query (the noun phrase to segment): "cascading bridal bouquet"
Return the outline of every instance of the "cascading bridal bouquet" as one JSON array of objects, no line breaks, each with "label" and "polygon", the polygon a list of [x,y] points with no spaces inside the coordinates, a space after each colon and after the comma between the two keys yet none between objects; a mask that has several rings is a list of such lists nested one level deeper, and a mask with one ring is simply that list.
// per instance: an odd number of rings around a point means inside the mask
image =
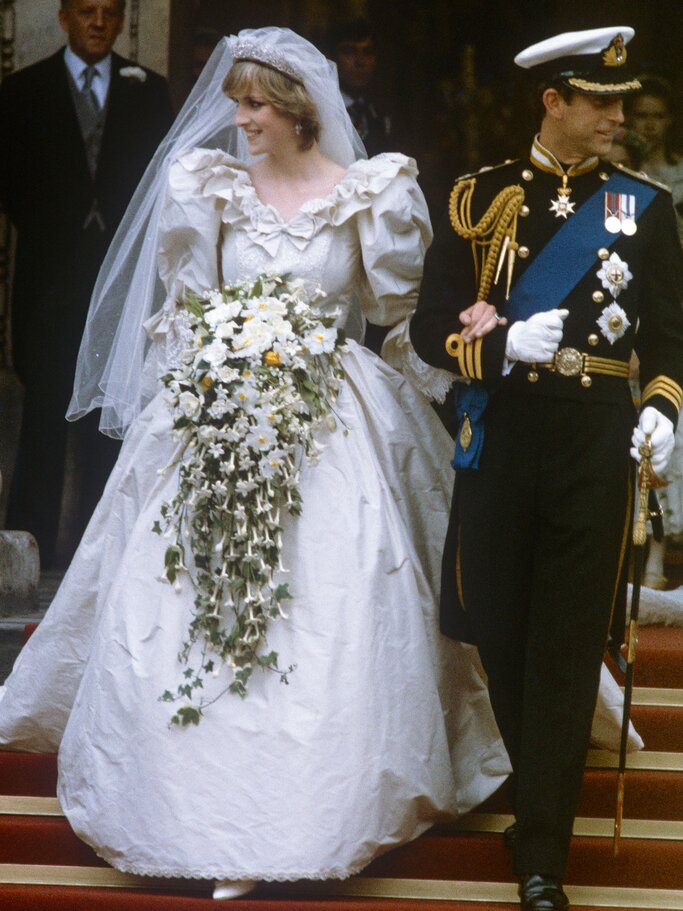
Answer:
[{"label": "cascading bridal bouquet", "polygon": [[[287,584],[275,581],[276,572],[281,572],[282,510],[298,516],[302,505],[298,483],[303,459],[314,460],[322,451],[314,436],[322,425],[333,431],[336,425],[332,407],[344,377],[342,365],[343,333],[333,326],[334,316],[323,316],[313,308],[325,294],[319,289],[309,296],[302,281],[267,274],[183,301],[189,326],[188,341],[175,368],[161,378],[168,390],[174,429],[185,441],[181,456],[167,470],[180,463],[178,491],[171,501],[163,504],[154,531],[169,539],[162,579],[181,590],[181,580],[186,576],[195,591],[193,618],[177,658],[187,666],[176,692],[166,691],[161,700],[184,703],[170,719],[176,725],[198,724],[204,709],[229,690],[244,697],[255,666],[275,670],[286,683],[288,671],[279,669],[277,652],[263,652],[269,621],[285,616],[282,603],[291,597]],[[201,694],[206,679],[218,677],[225,668],[231,680],[212,697]]]}]

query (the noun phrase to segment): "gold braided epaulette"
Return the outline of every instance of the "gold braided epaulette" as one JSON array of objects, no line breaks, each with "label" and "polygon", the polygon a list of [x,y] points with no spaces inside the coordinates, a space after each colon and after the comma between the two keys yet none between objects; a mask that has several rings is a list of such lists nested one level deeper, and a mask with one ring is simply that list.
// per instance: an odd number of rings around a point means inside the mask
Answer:
[{"label": "gold braided epaulette", "polygon": [[669,186],[651,177],[645,173],[635,171],[627,167],[620,163],[616,163],[615,166],[624,173],[634,178],[663,190],[671,194],[672,190]]},{"label": "gold braided epaulette", "polygon": [[499,191],[477,223],[473,225],[471,210],[473,196],[476,185],[476,177],[462,178],[454,185],[449,202],[449,215],[452,227],[459,236],[471,241],[475,272],[475,281],[478,286],[478,300],[487,300],[493,282],[497,282],[503,261],[507,255],[508,263],[507,297],[509,293],[517,247],[516,236],[518,213],[524,201],[524,189],[518,185],[508,186]]}]

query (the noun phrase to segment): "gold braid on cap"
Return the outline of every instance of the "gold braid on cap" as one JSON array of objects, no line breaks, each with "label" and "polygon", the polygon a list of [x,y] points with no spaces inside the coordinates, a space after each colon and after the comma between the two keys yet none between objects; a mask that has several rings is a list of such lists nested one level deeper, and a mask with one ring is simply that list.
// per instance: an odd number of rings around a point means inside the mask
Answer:
[{"label": "gold braid on cap", "polygon": [[492,285],[498,278],[503,260],[508,256],[508,269],[506,299],[509,295],[513,269],[517,248],[516,235],[518,214],[524,200],[524,189],[518,185],[507,186],[499,192],[477,224],[472,224],[471,205],[477,178],[473,177],[456,182],[451,193],[449,204],[449,216],[453,228],[459,236],[471,240],[475,271],[475,279],[478,283],[478,300],[487,300]]}]

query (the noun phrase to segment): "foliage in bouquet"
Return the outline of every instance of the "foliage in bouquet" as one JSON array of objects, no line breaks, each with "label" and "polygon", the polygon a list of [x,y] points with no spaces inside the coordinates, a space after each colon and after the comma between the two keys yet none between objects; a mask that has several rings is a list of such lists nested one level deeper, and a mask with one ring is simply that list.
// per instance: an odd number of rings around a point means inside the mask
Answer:
[{"label": "foliage in bouquet", "polygon": [[[287,672],[279,669],[277,652],[265,650],[269,621],[286,616],[282,605],[292,596],[281,578],[282,511],[297,515],[301,510],[299,479],[303,459],[314,460],[322,451],[314,436],[322,425],[332,430],[336,425],[332,410],[343,376],[341,353],[344,341],[341,331],[334,327],[334,317],[321,315],[314,306],[325,294],[319,289],[309,296],[302,281],[263,274],[256,279],[209,292],[202,298],[189,295],[184,304],[190,337],[176,367],[161,379],[168,390],[174,429],[186,442],[180,460],[178,491],[172,500],[164,504],[153,530],[169,540],[162,579],[180,589],[184,576],[195,589],[193,618],[178,656],[186,667],[176,692],[165,691],[162,700],[183,703],[170,720],[177,725],[198,724],[204,709],[228,690],[245,697],[254,667],[273,669],[287,682]],[[218,677],[226,670],[229,682],[213,698],[203,694],[205,680]]]}]

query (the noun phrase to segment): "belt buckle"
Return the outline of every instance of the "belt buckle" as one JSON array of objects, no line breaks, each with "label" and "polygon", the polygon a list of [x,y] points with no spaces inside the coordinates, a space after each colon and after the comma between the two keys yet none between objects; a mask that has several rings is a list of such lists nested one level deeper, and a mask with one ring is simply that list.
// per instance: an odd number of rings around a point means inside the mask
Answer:
[{"label": "belt buckle", "polygon": [[573,348],[567,347],[558,350],[555,354],[554,359],[554,369],[561,375],[567,377],[578,376],[582,374],[584,365],[584,356],[581,352]]}]

